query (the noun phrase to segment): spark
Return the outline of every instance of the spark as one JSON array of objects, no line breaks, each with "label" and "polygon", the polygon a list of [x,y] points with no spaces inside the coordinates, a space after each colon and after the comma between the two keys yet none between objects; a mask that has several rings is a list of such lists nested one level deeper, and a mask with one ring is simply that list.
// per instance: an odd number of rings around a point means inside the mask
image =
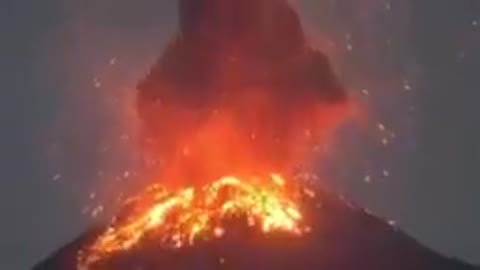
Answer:
[{"label": "spark", "polygon": [[390,143],[389,142],[388,138],[382,138],[381,143],[385,146],[386,146]]},{"label": "spark", "polygon": [[100,88],[102,85],[101,81],[100,80],[100,79],[95,77],[93,80],[94,87],[96,88]]},{"label": "spark", "polygon": [[412,89],[412,87],[409,81],[408,80],[404,80],[403,85],[404,90],[407,91],[411,91]]},{"label": "spark", "polygon": [[371,176],[368,175],[364,177],[364,182],[367,183],[371,183],[372,179],[371,180]]},{"label": "spark", "polygon": [[58,173],[54,175],[52,179],[54,181],[58,181],[61,177],[61,175],[62,174]]},{"label": "spark", "polygon": [[390,1],[386,1],[385,4],[385,9],[386,11],[390,11],[392,9],[391,2]]},{"label": "spark", "polygon": [[91,215],[92,218],[95,218],[101,214],[104,210],[104,209],[103,205],[99,205],[97,206],[92,210]]},{"label": "spark", "polygon": [[346,47],[347,50],[349,51],[353,51],[353,45],[350,43],[348,43]]}]

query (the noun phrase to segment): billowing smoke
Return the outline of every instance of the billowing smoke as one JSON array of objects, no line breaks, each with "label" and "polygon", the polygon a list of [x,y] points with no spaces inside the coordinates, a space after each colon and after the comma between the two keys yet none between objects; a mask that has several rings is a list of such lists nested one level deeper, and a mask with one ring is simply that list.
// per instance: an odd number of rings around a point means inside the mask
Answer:
[{"label": "billowing smoke", "polygon": [[148,75],[138,86],[138,105],[144,128],[146,149],[148,149],[148,161],[166,177],[191,181],[201,181],[227,174],[247,174],[253,171],[266,172],[273,170],[288,173],[306,154],[309,150],[318,146],[345,115],[347,102],[346,93],[334,75],[326,56],[310,47],[307,43],[298,16],[286,0],[179,0],[180,25],[178,33]]}]

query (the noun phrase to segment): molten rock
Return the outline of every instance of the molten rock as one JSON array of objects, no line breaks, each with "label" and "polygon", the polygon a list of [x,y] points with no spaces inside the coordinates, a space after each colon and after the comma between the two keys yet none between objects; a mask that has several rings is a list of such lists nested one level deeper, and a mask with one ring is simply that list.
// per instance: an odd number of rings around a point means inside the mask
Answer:
[{"label": "molten rock", "polygon": [[279,175],[273,173],[267,183],[264,179],[250,179],[246,181],[233,177],[225,177],[199,189],[187,188],[172,192],[156,185],[152,186],[144,193],[127,201],[125,206],[127,210],[124,217],[116,217],[108,228],[98,237],[93,245],[81,251],[79,255],[79,269],[87,269],[99,262],[107,260],[119,253],[126,253],[149,241],[155,242],[166,248],[181,248],[187,245],[193,246],[199,240],[207,240],[224,237],[225,233],[230,233],[229,228],[224,226],[226,221],[242,218],[247,219],[249,227],[257,227],[266,234],[281,231],[300,235],[309,229],[301,225],[302,218],[298,202],[302,193],[309,194],[314,194],[306,189],[296,192],[292,192],[292,186],[287,189],[285,180]]},{"label": "molten rock", "polygon": [[[210,270],[219,269],[242,270],[312,270],[316,269],[345,270],[469,270],[480,269],[440,255],[424,247],[394,227],[333,195],[317,188],[304,193],[300,202],[302,214],[302,224],[308,224],[307,229],[298,234],[282,230],[265,233],[256,226],[250,226],[245,218],[238,216],[223,222],[224,232],[210,239],[198,239],[193,245],[187,244],[180,248],[164,245],[155,237],[145,237],[143,243],[132,248],[125,252],[112,253],[107,259],[98,261],[90,266],[90,270],[153,270],[162,269],[185,270]],[[78,253],[91,247],[105,231],[105,227],[98,230],[92,230],[58,251],[36,266],[32,270],[78,270]]]}]

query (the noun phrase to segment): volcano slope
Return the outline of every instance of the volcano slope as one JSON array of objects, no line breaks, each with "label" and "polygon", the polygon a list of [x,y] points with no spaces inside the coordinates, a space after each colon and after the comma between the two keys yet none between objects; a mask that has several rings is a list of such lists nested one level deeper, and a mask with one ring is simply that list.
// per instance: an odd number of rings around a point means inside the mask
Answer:
[{"label": "volcano slope", "polygon": [[[315,269],[344,270],[458,270],[474,270],[480,268],[468,265],[454,259],[447,258],[423,246],[399,230],[380,219],[330,193],[317,189],[316,196],[305,201],[304,213],[306,220],[311,226],[311,231],[303,235],[275,234],[265,234],[255,228],[249,227],[242,218],[229,220],[225,226],[227,232],[223,237],[207,241],[200,241],[192,246],[187,246],[177,249],[163,248],[153,239],[148,240],[138,247],[112,257],[91,269],[114,270],[155,270],[159,269],[180,270],[209,270],[220,269],[243,270],[311,270]],[[34,270],[77,270],[77,253],[92,243],[100,230],[92,229],[56,252],[32,268]]]}]

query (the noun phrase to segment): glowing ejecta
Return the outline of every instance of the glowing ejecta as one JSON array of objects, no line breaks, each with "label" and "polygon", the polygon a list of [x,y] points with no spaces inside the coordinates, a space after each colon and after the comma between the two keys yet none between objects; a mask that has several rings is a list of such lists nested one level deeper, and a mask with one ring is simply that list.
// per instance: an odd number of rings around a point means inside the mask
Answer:
[{"label": "glowing ejecta", "polygon": [[285,181],[279,174],[272,174],[269,181],[263,183],[252,183],[256,181],[243,181],[236,177],[226,177],[198,189],[192,188],[187,188],[171,192],[156,185],[150,188],[138,197],[129,200],[128,209],[133,203],[133,209],[124,220],[118,219],[111,224],[106,231],[102,233],[91,247],[85,251],[79,259],[80,269],[86,269],[94,263],[117,253],[128,250],[142,243],[142,241],[151,238],[166,247],[177,248],[187,245],[193,245],[196,240],[218,238],[228,234],[228,228],[224,228],[222,224],[226,219],[234,217],[245,217],[249,226],[258,226],[264,234],[276,231],[282,231],[294,234],[302,234],[308,230],[302,224],[302,217],[296,197],[291,188],[287,190]]}]

